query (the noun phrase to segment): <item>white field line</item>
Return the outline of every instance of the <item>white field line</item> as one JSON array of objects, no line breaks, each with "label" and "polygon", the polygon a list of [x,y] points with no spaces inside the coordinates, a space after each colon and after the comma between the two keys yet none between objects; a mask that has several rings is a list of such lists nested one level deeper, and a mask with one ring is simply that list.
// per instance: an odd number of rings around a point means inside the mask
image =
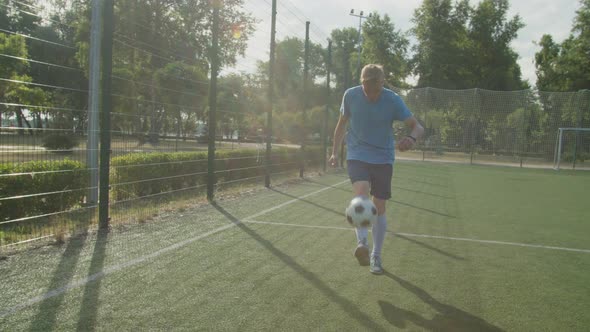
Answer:
[{"label": "white field line", "polygon": [[413,237],[417,237],[448,240],[472,242],[491,244],[504,245],[525,247],[532,248],[550,249],[551,250],[567,251],[585,253],[590,253],[590,250],[586,249],[578,249],[572,248],[551,246],[531,244],[520,243],[500,241],[488,240],[483,240],[466,238],[450,237],[431,235],[418,234],[404,233],[396,233],[404,236]]},{"label": "white field line", "polygon": [[[93,281],[123,269],[137,265],[150,259],[155,258],[163,254],[180,248],[194,242],[215,234],[238,225],[243,221],[239,221],[235,223],[228,224],[187,240],[175,244],[159,250],[150,254],[142,256],[124,263],[119,264],[106,268],[101,271],[91,275],[85,278],[79,279],[59,288],[53,289],[42,295],[32,298],[27,301],[0,312],[0,319],[22,309],[45,300],[62,294],[72,289],[84,286]],[[349,180],[345,180],[329,186],[304,195],[270,208],[264,210],[243,219],[246,220],[257,217],[299,201],[305,198],[331,189],[336,186],[349,182]]]},{"label": "white field line", "polygon": [[[516,246],[532,248],[537,248],[553,250],[577,252],[582,253],[590,253],[590,250],[586,249],[580,249],[561,247],[541,245],[520,243],[489,240],[483,240],[467,238],[463,238],[442,236],[407,233],[403,233],[395,233],[403,236],[412,237],[428,238],[437,239],[457,241],[462,241],[479,243],[503,245]],[[257,221],[255,220],[245,219],[241,222],[247,223],[273,225],[294,227],[318,229],[332,229],[348,231],[353,231],[353,228],[349,227],[321,226],[292,224],[273,222]]]}]

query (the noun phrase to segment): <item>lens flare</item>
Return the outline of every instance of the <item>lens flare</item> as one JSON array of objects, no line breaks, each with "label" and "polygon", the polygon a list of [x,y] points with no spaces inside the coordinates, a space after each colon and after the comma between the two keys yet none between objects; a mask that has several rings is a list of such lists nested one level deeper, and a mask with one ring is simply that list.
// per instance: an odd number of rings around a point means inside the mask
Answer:
[{"label": "lens flare", "polygon": [[231,29],[232,35],[234,39],[238,39],[241,38],[243,30],[241,26],[237,25],[233,25]]}]

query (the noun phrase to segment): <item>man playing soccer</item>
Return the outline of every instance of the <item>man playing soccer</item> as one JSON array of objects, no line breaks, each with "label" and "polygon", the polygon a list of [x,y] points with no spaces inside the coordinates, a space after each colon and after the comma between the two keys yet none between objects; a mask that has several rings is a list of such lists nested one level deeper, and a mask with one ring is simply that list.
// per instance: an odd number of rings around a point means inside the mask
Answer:
[{"label": "man playing soccer", "polygon": [[347,135],[347,168],[355,196],[373,196],[373,200],[378,212],[377,223],[372,226],[373,242],[373,248],[370,258],[368,244],[368,228],[356,228],[357,245],[354,255],[362,266],[370,265],[370,272],[380,275],[383,271],[381,261],[381,253],[387,226],[385,211],[386,201],[391,198],[391,186],[395,148],[392,125],[394,121],[403,121],[411,131],[409,135],[400,140],[397,145],[398,150],[402,152],[411,149],[424,132],[423,128],[409,110],[400,97],[395,92],[384,88],[385,77],[382,65],[369,64],[362,69],[361,76],[362,85],[351,88],[345,91],[340,111],[341,114],[335,130],[333,149],[329,162],[333,166],[337,165],[338,154],[345,132],[349,120],[350,125]]}]

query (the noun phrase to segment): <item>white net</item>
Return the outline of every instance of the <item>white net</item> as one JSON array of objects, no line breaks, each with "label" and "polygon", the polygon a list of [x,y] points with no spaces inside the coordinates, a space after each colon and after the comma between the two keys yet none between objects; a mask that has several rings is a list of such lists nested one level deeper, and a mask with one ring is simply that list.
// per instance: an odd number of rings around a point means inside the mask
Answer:
[{"label": "white net", "polygon": [[[485,164],[512,165],[527,167],[553,167],[556,148],[556,134],[559,128],[575,128],[590,127],[590,90],[584,90],[577,92],[542,92],[533,90],[511,91],[492,91],[479,89],[461,90],[447,90],[430,88],[396,89],[410,109],[425,127],[425,135],[414,151],[398,155],[399,158],[426,160],[437,160]],[[563,153],[569,156],[577,148],[576,168],[590,167],[586,157],[590,143],[587,133],[567,133],[574,138],[566,137],[568,144]],[[404,134],[400,127],[396,129],[400,134]]]}]

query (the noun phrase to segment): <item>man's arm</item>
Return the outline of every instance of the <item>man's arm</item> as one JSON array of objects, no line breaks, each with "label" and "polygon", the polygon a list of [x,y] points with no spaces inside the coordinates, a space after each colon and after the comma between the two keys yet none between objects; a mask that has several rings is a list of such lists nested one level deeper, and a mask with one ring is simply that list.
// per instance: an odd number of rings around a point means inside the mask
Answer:
[{"label": "man's arm", "polygon": [[401,139],[397,145],[399,151],[403,152],[408,150],[412,148],[415,144],[418,139],[424,134],[424,129],[413,115],[407,119],[404,122],[407,127],[411,129],[411,134]]},{"label": "man's arm", "polygon": [[344,136],[346,128],[347,123],[349,119],[349,115],[341,114],[338,121],[334,134],[332,153],[329,162],[334,167],[337,163],[338,157],[338,153],[340,149]]}]

